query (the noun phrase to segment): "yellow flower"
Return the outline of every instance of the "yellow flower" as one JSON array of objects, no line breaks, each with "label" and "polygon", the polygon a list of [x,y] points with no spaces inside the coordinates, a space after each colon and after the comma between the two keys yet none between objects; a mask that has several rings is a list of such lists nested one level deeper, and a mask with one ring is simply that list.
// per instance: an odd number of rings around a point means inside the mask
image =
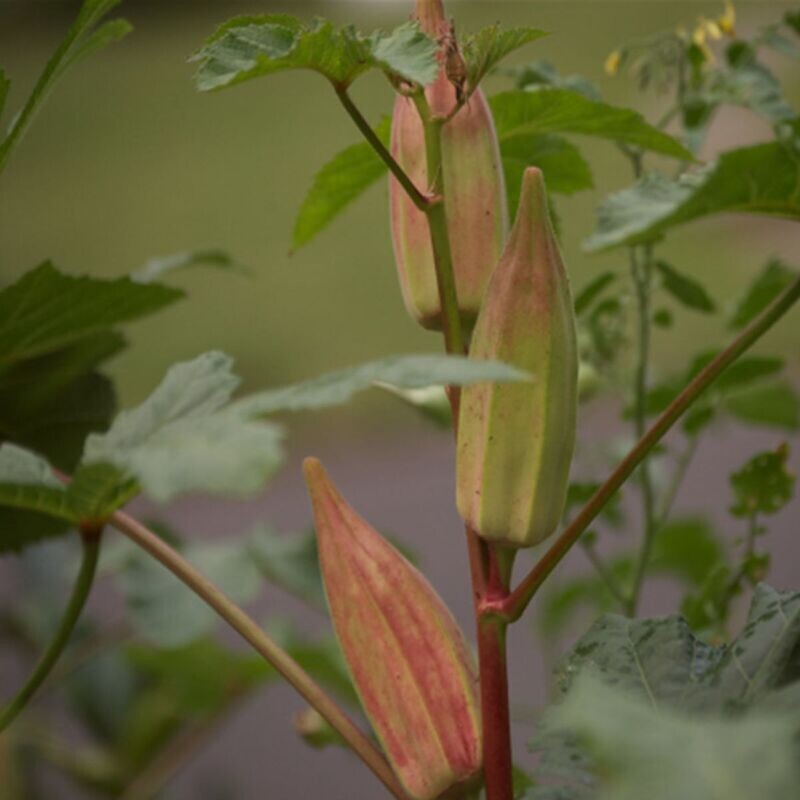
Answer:
[{"label": "yellow flower", "polygon": [[724,12],[717,20],[717,24],[722,33],[730,37],[735,37],[735,32],[736,12],[733,3],[729,0],[725,0],[725,8]]},{"label": "yellow flower", "polygon": [[707,43],[708,38],[716,39],[721,37],[719,29],[715,24],[704,18],[700,17],[697,25],[693,31],[692,36],[692,42],[702,53],[706,61],[710,63],[714,63],[715,59],[714,55]]},{"label": "yellow flower", "polygon": [[610,76],[614,76],[617,74],[621,61],[621,55],[619,50],[613,50],[608,56],[604,64],[604,71]]}]

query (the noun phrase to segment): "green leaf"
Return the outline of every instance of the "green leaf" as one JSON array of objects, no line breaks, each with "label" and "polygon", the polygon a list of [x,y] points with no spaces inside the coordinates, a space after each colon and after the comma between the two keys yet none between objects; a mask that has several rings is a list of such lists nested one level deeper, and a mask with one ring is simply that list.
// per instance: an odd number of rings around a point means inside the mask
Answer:
[{"label": "green leaf", "polygon": [[318,563],[316,539],[313,530],[302,534],[288,535],[279,535],[266,526],[261,526],[251,533],[250,549],[253,560],[264,577],[273,584],[293,594],[316,608],[323,609],[327,606]]},{"label": "green leaf", "polygon": [[148,260],[141,268],[133,272],[130,277],[134,282],[142,284],[149,284],[169,273],[177,271],[201,266],[228,271],[234,271],[245,272],[246,268],[234,260],[230,254],[220,249],[200,249],[180,252]]},{"label": "green leaf", "polygon": [[[386,166],[368,143],[362,142],[351,146],[340,152],[319,171],[300,208],[295,223],[291,245],[295,250],[306,244],[335,219],[352,202],[385,174]],[[388,117],[384,117],[374,131],[388,148],[391,123]]]},{"label": "green leaf", "polygon": [[503,59],[512,52],[548,34],[544,31],[530,27],[503,29],[498,25],[492,25],[464,38],[462,52],[467,68],[467,81],[471,91],[477,88],[482,79]]},{"label": "green leaf", "polygon": [[585,248],[593,252],[617,246],[656,240],[670,229],[702,217],[723,212],[732,212],[800,218],[800,195],[796,192],[800,178],[800,157],[788,146],[778,141],[728,151],[711,165],[674,182],[657,173],[647,174],[635,185],[610,196],[600,205],[596,229],[586,241]]},{"label": "green leaf", "polygon": [[92,435],[85,441],[84,464],[105,464],[138,481],[143,491],[158,502],[165,502],[181,492],[203,491],[245,495],[257,492],[282,461],[281,432],[277,426],[256,422],[252,418],[257,412],[228,404],[240,380],[233,374],[231,358],[219,352],[209,352],[191,361],[172,366],[158,388],[137,408],[120,414],[106,433]]},{"label": "green leaf", "polygon": [[250,415],[261,415],[284,411],[294,411],[318,409],[345,403],[354,395],[379,383],[407,389],[441,385],[466,385],[483,382],[513,382],[531,380],[529,375],[500,362],[472,360],[458,356],[418,355],[414,356],[396,356],[368,363],[361,366],[328,373],[316,378],[283,388],[256,393],[237,401],[232,407],[238,412]]},{"label": "green leaf", "polygon": [[748,387],[743,391],[728,395],[724,400],[724,409],[743,422],[791,430],[800,430],[800,397],[790,383],[779,382]]},{"label": "green leaf", "polygon": [[131,498],[136,488],[118,476],[112,480],[92,468],[82,468],[68,486],[57,478],[48,462],[36,454],[12,444],[0,445],[0,543],[0,554],[10,550],[17,551],[40,540],[65,533],[72,526],[83,522],[100,520]]},{"label": "green leaf", "polygon": [[150,314],[182,297],[183,292],[160,285],[139,285],[127,278],[109,280],[68,276],[60,272],[50,262],[45,262],[0,292],[0,366],[61,349],[94,332]]},{"label": "green leaf", "polygon": [[592,175],[588,164],[575,146],[562,137],[552,134],[525,133],[500,139],[500,148],[506,182],[506,190],[509,203],[509,214],[513,218],[515,214],[525,169],[531,165],[542,169],[549,192],[569,195],[593,187]]},{"label": "green leaf", "polygon": [[692,160],[691,154],[675,139],[651,126],[636,112],[592,100],[577,92],[559,88],[541,88],[534,91],[513,91],[502,93],[491,98],[490,103],[500,139],[523,134],[566,133],[587,135],[635,145],[644,149],[687,160]]},{"label": "green leaf", "polygon": [[76,520],[69,502],[65,488],[54,474],[51,467],[45,460],[31,452],[15,445],[8,443],[0,445],[0,502],[3,506],[39,512],[71,522]]},{"label": "green leaf", "polygon": [[128,645],[125,649],[125,655],[132,664],[150,680],[154,681],[176,701],[183,713],[189,716],[207,714],[219,708],[232,698],[270,678],[277,678],[277,674],[260,656],[249,653],[239,653],[226,648],[211,638],[199,638],[177,647],[168,649],[156,648],[139,643]]},{"label": "green leaf", "polygon": [[591,307],[593,303],[602,293],[608,286],[616,280],[616,275],[611,272],[605,272],[595,278],[588,284],[576,295],[574,303],[576,314],[580,315]]},{"label": "green leaf", "polygon": [[[58,79],[69,67],[88,55],[121,38],[129,32],[131,26],[123,20],[117,20],[97,28],[100,21],[118,4],[119,0],[84,0],[78,15],[59,46],[49,60],[24,106],[16,116],[4,140],[0,141],[0,173],[2,172],[13,149],[25,133],[43,102]],[[0,113],[9,84],[4,75],[0,75]]]},{"label": "green leaf", "polygon": [[368,37],[349,26],[337,29],[329,22],[318,19],[307,25],[294,18],[282,14],[235,18],[221,27],[191,60],[201,62],[195,77],[196,87],[202,92],[234,85],[253,78],[289,69],[310,69],[322,74],[338,87],[346,87],[365,71],[375,67],[407,81],[425,85],[433,81],[438,73],[437,44],[424,35],[414,23],[406,23],[389,34],[377,32]]},{"label": "green leaf", "polygon": [[[188,589],[183,583],[164,567],[146,554],[136,551],[131,553],[124,569],[117,577],[131,621],[138,633],[148,641],[163,647],[179,647],[211,633],[219,623],[218,615]],[[201,573],[238,604],[245,604],[255,599],[262,585],[261,575],[253,562],[247,540],[194,544],[185,548],[184,555]]]},{"label": "green leaf", "polygon": [[778,592],[765,584],[759,584],[755,589],[747,619],[740,635],[726,647],[720,649],[720,654],[704,678],[704,692],[698,692],[694,703],[702,708],[723,707],[728,704],[744,707],[763,699],[786,683],[800,639],[800,592]]},{"label": "green leaf", "polygon": [[702,284],[684,273],[677,270],[665,261],[659,260],[655,264],[661,276],[663,288],[683,305],[689,308],[706,313],[713,313],[716,309],[716,305]]},{"label": "green leaf", "polygon": [[788,445],[784,443],[775,450],[761,453],[753,457],[739,470],[729,477],[736,500],[729,510],[737,517],[751,517],[758,514],[773,514],[782,509],[791,499],[794,493],[795,476],[788,470],[787,465],[789,453]]},{"label": "green leaf", "polygon": [[556,730],[579,736],[593,757],[602,782],[597,800],[706,800],[731,796],[731,788],[741,798],[791,797],[800,778],[797,766],[795,740],[798,722],[785,712],[771,715],[752,714],[740,719],[694,718],[668,711],[656,711],[641,700],[588,675],[580,680],[561,705],[552,713],[550,725]]},{"label": "green leaf", "polygon": [[701,518],[671,519],[659,529],[654,539],[649,569],[652,573],[665,573],[678,577],[691,586],[700,586],[713,567],[723,559],[724,552],[708,521]]},{"label": "green leaf", "polygon": [[738,302],[730,321],[731,328],[741,329],[756,317],[796,279],[798,273],[777,259],[771,259],[750,285],[743,296]]},{"label": "green leaf", "polygon": [[537,60],[523,65],[506,69],[502,71],[514,79],[515,87],[520,90],[549,86],[571,90],[581,94],[592,100],[600,101],[602,98],[596,86],[583,76],[578,75],[562,76],[550,62],[543,60]]}]

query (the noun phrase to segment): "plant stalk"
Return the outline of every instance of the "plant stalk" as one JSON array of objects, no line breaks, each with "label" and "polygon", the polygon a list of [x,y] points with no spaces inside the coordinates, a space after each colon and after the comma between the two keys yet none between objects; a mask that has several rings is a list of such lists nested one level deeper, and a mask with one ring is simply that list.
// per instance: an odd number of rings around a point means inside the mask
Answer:
[{"label": "plant stalk", "polygon": [[[631,269],[633,282],[636,290],[638,317],[638,349],[634,385],[634,424],[636,437],[638,441],[645,435],[647,416],[646,407],[650,349],[650,306],[652,245],[644,245],[642,261],[638,261],[635,247],[631,248]],[[656,531],[655,508],[655,498],[649,461],[646,457],[642,462],[638,472],[642,503],[643,536],[635,566],[630,593],[625,604],[625,611],[629,617],[635,616],[647,567],[649,563]]]},{"label": "plant stalk", "polygon": [[32,673],[17,694],[0,713],[0,733],[6,728],[28,704],[52,671],[66,647],[87,600],[94,580],[100,549],[101,532],[97,530],[86,530],[82,535],[82,546],[83,550],[81,566],[69,600],[54,636]]},{"label": "plant stalk", "polygon": [[387,760],[373,743],[336,703],[292,657],[278,645],[239,607],[161,538],[124,512],[118,511],[109,518],[110,524],[161,563],[208,605],[237,632],[303,696],[305,700],[323,716],[378,778],[392,795],[399,800],[409,800]]},{"label": "plant stalk", "polygon": [[503,616],[511,622],[519,619],[540,586],[635,469],[692,404],[725,369],[736,360],[777,323],[800,298],[800,276],[795,281],[693,379],[658,418],[609,477],[595,493],[518,586],[511,593],[505,601],[495,606],[494,613]]},{"label": "plant stalk", "polygon": [[411,179],[391,154],[369,124],[351,98],[346,87],[335,86],[336,93],[342,105],[367,141],[403,187],[415,206],[421,211],[425,212],[431,203],[430,199],[420,192]]}]

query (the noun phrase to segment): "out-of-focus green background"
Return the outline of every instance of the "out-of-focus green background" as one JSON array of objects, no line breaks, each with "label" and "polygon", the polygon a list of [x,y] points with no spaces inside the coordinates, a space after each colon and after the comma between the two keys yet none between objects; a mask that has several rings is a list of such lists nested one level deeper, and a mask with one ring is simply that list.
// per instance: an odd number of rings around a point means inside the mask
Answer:
[{"label": "out-of-focus green background", "polygon": [[[132,348],[111,365],[126,405],[140,399],[173,361],[218,347],[234,355],[250,387],[281,383],[385,354],[439,349],[439,338],[420,330],[406,317],[397,288],[388,235],[386,185],[375,187],[311,245],[291,257],[288,251],[294,214],[317,169],[335,152],[359,138],[323,79],[312,73],[285,73],[208,96],[195,93],[187,57],[222,20],[241,12],[285,10],[307,17],[319,14],[366,28],[395,25],[409,14],[410,2],[177,2],[131,2],[119,7],[136,29],[125,41],[77,66],[60,84],[12,160],[0,186],[0,284],[48,257],[70,272],[109,276],[122,275],[151,257],[199,246],[222,247],[254,270],[249,277],[197,270],[170,279],[187,290],[188,300],[131,330]],[[526,48],[513,60],[548,58],[564,73],[581,72],[598,83],[610,102],[637,103],[654,118],[659,98],[637,96],[631,78],[604,76],[602,66],[607,53],[624,40],[721,13],[719,2],[450,2],[462,31],[500,20],[507,25],[532,24],[553,34]],[[797,238],[788,222],[729,217],[693,224],[673,237],[663,254],[731,297],[771,253],[792,260]],[[77,2],[0,1],[0,61],[12,79],[11,108],[19,105],[76,10]],[[559,202],[567,260],[578,288],[599,268],[622,263],[623,255],[585,257],[579,244],[592,228],[594,208],[603,193],[631,182],[628,165],[610,144],[584,142],[599,188]],[[691,315],[678,317],[683,330],[657,335],[657,355],[663,370],[685,358],[684,342],[713,343],[721,333],[717,323]],[[732,112],[721,117],[707,152],[769,137],[769,129],[751,114]],[[392,107],[389,86],[375,75],[358,82],[354,95],[373,120]],[[791,3],[738,3],[741,31],[778,19]],[[800,330],[797,320],[788,320],[767,342],[790,350]],[[790,82],[789,96],[796,102],[800,85],[795,63],[775,58],[773,67]],[[372,419],[380,399],[359,406],[361,421]],[[507,87],[507,80],[491,78],[489,91]]]}]

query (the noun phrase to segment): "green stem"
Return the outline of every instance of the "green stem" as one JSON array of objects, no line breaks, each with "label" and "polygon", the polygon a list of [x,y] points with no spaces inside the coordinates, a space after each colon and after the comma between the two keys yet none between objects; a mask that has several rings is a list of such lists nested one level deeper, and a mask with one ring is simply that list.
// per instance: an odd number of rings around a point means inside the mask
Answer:
[{"label": "green stem", "polygon": [[430,198],[421,193],[407,174],[391,154],[369,124],[353,101],[345,87],[334,86],[335,91],[342,105],[356,125],[366,140],[384,162],[394,176],[403,187],[415,206],[422,211],[426,211],[431,202]]},{"label": "green stem", "polygon": [[163,540],[136,520],[122,512],[117,512],[109,520],[110,524],[161,563],[208,605],[237,632],[303,696],[305,700],[323,716],[378,778],[392,795],[399,800],[408,800],[407,796],[389,764],[371,740],[295,660],[266,634],[248,615]]},{"label": "green stem", "polygon": [[27,705],[46,679],[58,661],[67,644],[84,607],[93,583],[100,549],[100,531],[85,531],[82,536],[83,554],[81,566],[69,601],[53,638],[37,665],[22,688],[0,713],[0,732],[6,728]]},{"label": "green stem", "polygon": [[800,298],[800,276],[786,290],[754,320],[688,384],[651,426],[626,457],[595,493],[534,567],[503,603],[497,605],[493,612],[513,621],[520,617],[540,586],[631,474],[691,405],[726,368],[735,361],[768,331]]},{"label": "green stem", "polygon": [[[641,439],[645,434],[647,418],[646,402],[650,352],[650,304],[652,257],[652,245],[644,245],[642,261],[637,260],[635,247],[631,248],[631,273],[636,292],[638,315],[638,349],[634,385],[634,426],[637,439]],[[635,566],[631,590],[625,606],[627,615],[635,616],[646,571],[650,558],[656,530],[655,511],[655,497],[648,459],[644,459],[638,472],[642,503],[643,536]]]},{"label": "green stem", "polygon": [[665,524],[668,519],[679,490],[682,484],[689,467],[697,450],[700,435],[694,434],[689,437],[688,444],[675,465],[671,480],[662,497],[657,516],[657,524],[659,528]]},{"label": "green stem", "polygon": [[609,592],[623,611],[628,608],[628,599],[625,594],[619,586],[617,581],[614,576],[609,570],[593,546],[584,544],[583,549],[588,559],[603,582]]}]

